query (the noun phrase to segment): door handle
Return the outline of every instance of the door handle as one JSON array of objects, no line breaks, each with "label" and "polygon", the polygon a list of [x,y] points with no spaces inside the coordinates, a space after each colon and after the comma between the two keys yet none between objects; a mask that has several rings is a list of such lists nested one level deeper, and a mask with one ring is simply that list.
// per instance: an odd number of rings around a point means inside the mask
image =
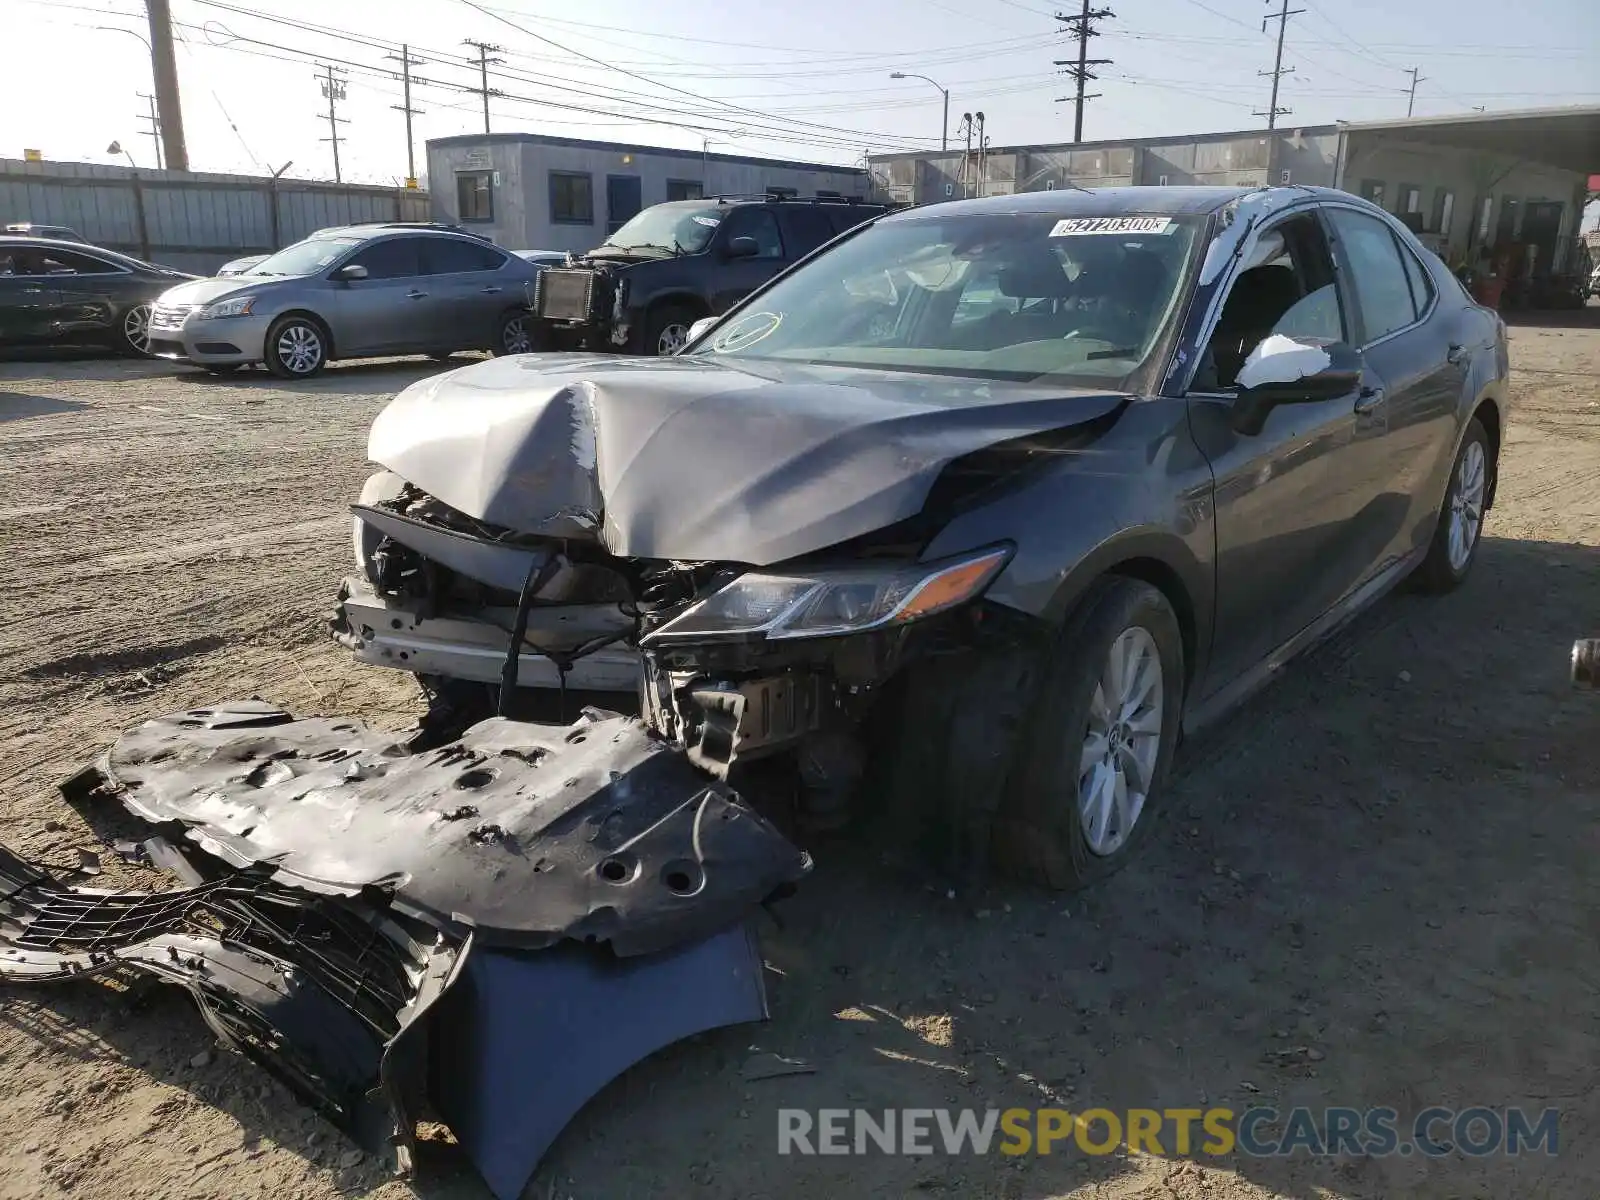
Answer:
[{"label": "door handle", "polygon": [[479,290],[484,294],[500,294],[503,289],[498,286],[484,286]]},{"label": "door handle", "polygon": [[1448,364],[1454,366],[1459,365],[1468,358],[1468,348],[1462,344],[1452,343],[1448,346],[1446,359]]},{"label": "door handle", "polygon": [[1378,387],[1363,387],[1359,393],[1354,406],[1355,413],[1364,415],[1370,413],[1383,403],[1385,396],[1384,388]]},{"label": "door handle", "polygon": [[23,294],[32,295],[40,294],[45,290],[40,287],[29,287],[23,289]]},{"label": "door handle", "polygon": [[407,299],[417,300],[422,299],[427,297],[428,293],[416,290],[411,290],[406,295]]}]

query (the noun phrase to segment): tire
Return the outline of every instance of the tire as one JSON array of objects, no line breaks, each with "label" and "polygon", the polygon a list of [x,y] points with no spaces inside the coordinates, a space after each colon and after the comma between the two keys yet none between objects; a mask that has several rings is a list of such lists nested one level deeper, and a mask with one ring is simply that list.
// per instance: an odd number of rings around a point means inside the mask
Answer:
[{"label": "tire", "polygon": [[494,342],[490,348],[491,354],[496,357],[533,352],[536,348],[535,342],[534,315],[527,309],[512,309],[502,314],[497,323]]},{"label": "tire", "polygon": [[149,357],[149,324],[153,305],[144,303],[132,307],[123,314],[117,326],[115,338],[115,347],[121,353],[138,357]]},{"label": "tire", "polygon": [[666,304],[651,309],[645,322],[641,345],[641,353],[653,356],[672,356],[686,343],[689,328],[698,318],[696,312],[684,305]]},{"label": "tire", "polygon": [[329,338],[326,328],[320,321],[307,316],[292,314],[280,318],[269,328],[265,341],[265,364],[270,372],[279,378],[295,380],[313,378],[327,365],[329,351]]},{"label": "tire", "polygon": [[[993,851],[1001,870],[1024,881],[1061,890],[1076,890],[1111,875],[1132,859],[1157,821],[1180,728],[1184,679],[1184,652],[1180,626],[1171,605],[1158,589],[1139,580],[1108,576],[1095,584],[1064,627],[1021,744],[1016,771],[994,828]],[[1134,664],[1127,687],[1120,687],[1111,658],[1115,648],[1120,662]],[[1127,708],[1113,697],[1118,691],[1138,702]],[[1130,784],[1144,782],[1143,798]]]},{"label": "tire", "polygon": [[1453,466],[1429,550],[1416,572],[1416,581],[1422,590],[1438,594],[1452,590],[1464,582],[1476,559],[1496,467],[1486,432],[1475,416],[1469,422]]}]

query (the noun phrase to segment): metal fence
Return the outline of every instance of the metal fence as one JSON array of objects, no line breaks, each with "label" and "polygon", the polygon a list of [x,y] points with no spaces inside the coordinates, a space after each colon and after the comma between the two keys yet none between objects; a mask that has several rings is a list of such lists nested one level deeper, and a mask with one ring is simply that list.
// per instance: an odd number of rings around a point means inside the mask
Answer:
[{"label": "metal fence", "polygon": [[0,159],[0,225],[22,221],[71,227],[91,243],[191,272],[208,273],[231,258],[277,250],[320,228],[357,222],[430,219],[430,202],[427,192],[410,189],[178,171],[144,170],[94,164]]}]

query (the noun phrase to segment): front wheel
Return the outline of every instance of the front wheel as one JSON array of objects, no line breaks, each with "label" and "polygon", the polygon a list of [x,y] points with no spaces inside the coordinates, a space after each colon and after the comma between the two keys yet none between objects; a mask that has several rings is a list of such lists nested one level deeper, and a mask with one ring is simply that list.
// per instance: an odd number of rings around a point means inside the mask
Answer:
[{"label": "front wheel", "polygon": [[689,330],[697,318],[693,311],[683,306],[670,304],[661,306],[651,311],[646,322],[642,346],[644,353],[659,356],[671,356],[680,352],[688,342]]},{"label": "front wheel", "polygon": [[265,341],[265,364],[272,374],[283,379],[306,379],[318,374],[326,364],[328,355],[327,331],[317,322],[305,316],[291,315],[281,318],[270,327]]},{"label": "front wheel", "polygon": [[995,825],[993,846],[1002,867],[1022,880],[1072,891],[1108,876],[1130,860],[1156,820],[1180,727],[1184,682],[1184,652],[1180,627],[1170,603],[1158,589],[1134,578],[1108,577],[1095,584],[1063,629],[1022,744],[1014,782]]},{"label": "front wheel", "polygon": [[1450,591],[1463,582],[1470,571],[1478,550],[1494,466],[1486,432],[1476,417],[1469,422],[1453,466],[1447,491],[1427,555],[1417,572],[1417,579],[1424,590],[1439,593]]},{"label": "front wheel", "polygon": [[124,315],[117,331],[117,348],[123,353],[139,357],[149,357],[149,327],[152,310],[151,304],[139,304],[129,309]]}]

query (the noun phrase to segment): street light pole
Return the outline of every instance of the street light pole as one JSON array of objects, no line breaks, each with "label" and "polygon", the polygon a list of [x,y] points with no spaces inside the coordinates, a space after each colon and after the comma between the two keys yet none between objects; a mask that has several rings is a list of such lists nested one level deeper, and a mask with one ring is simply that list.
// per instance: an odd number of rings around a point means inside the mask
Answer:
[{"label": "street light pole", "polygon": [[896,71],[891,73],[890,78],[898,80],[909,79],[918,79],[929,83],[941,92],[943,99],[943,115],[941,139],[941,152],[948,152],[949,98],[949,90],[941,85],[936,81],[924,75]]}]

